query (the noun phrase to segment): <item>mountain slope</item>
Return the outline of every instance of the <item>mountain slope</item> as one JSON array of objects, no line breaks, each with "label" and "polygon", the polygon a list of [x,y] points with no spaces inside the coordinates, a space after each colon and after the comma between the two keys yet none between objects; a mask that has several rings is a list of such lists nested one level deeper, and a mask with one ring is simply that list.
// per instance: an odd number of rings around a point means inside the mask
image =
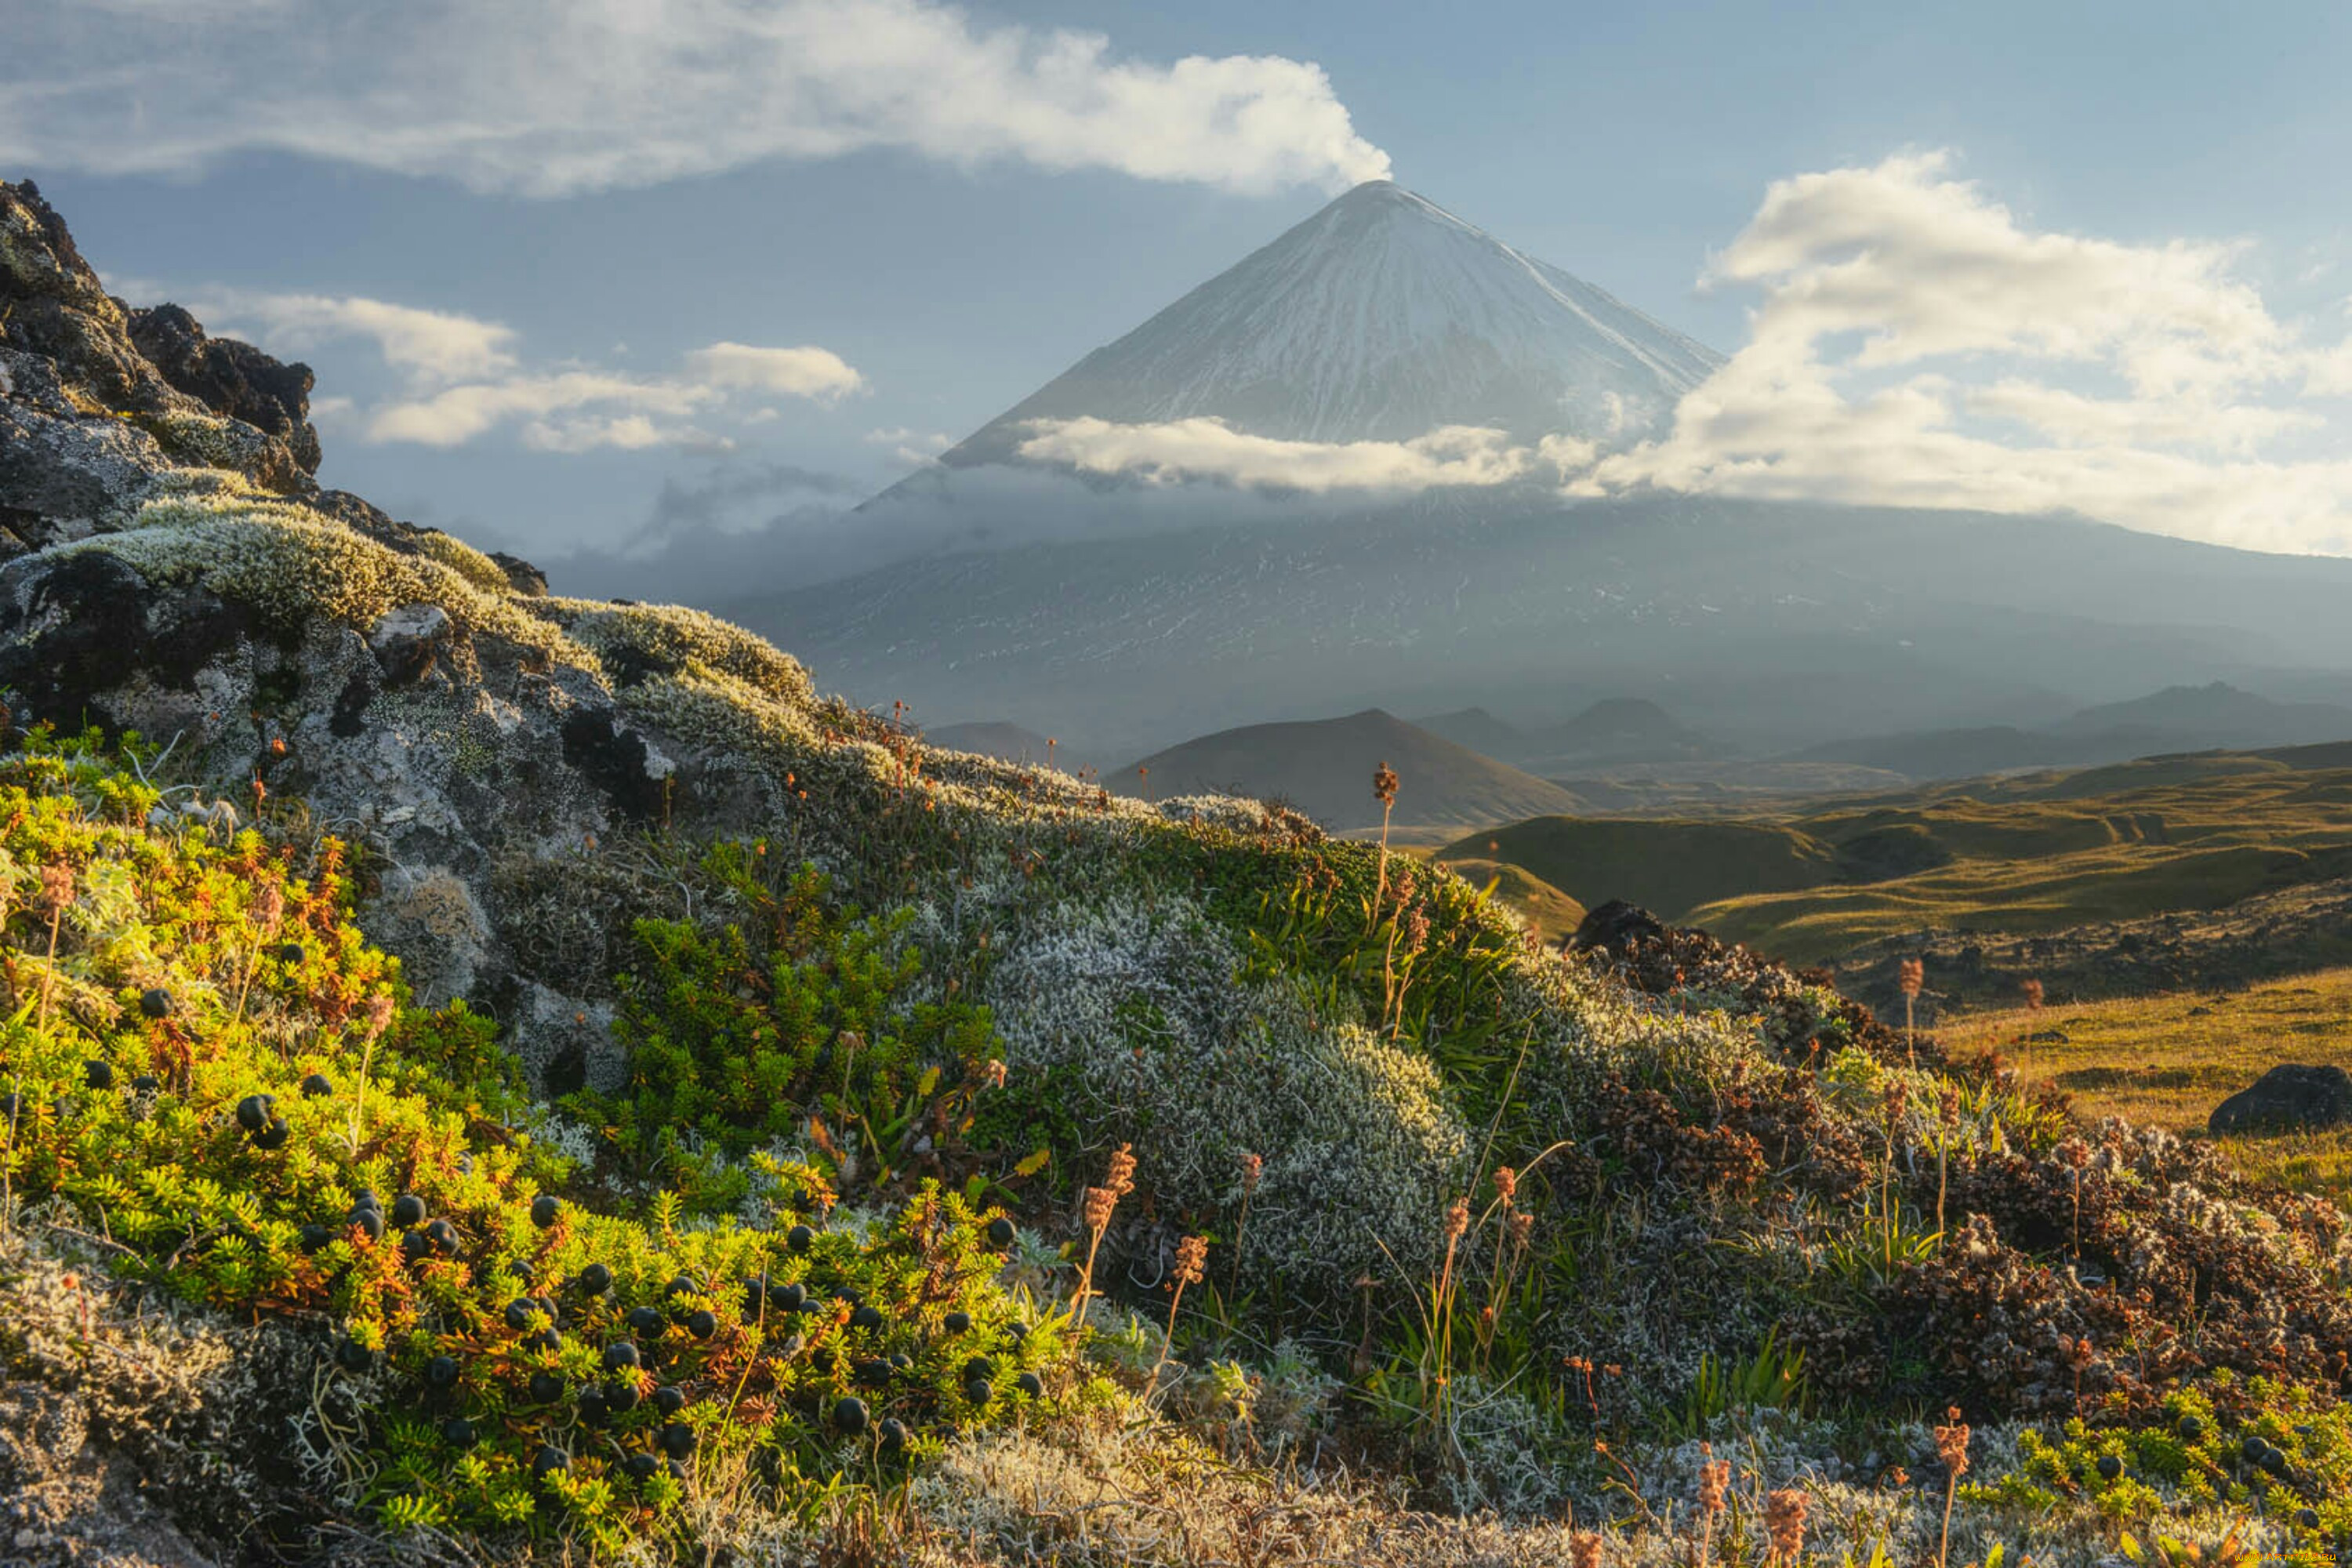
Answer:
[{"label": "mountain slope", "polygon": [[1200,792],[1280,799],[1336,831],[1379,826],[1382,814],[1372,792],[1372,773],[1385,762],[1402,779],[1393,821],[1398,826],[1480,826],[1580,809],[1570,792],[1374,709],[1332,720],[1253,725],[1215,733],[1154,753],[1138,765],[1149,777],[1129,769],[1117,783],[1124,791],[1147,786],[1155,797]]},{"label": "mountain slope", "polygon": [[[1559,710],[1605,696],[1668,692],[1682,721],[1735,745],[1775,752],[1848,735],[1986,722],[1985,715],[2053,711],[2254,666],[2352,668],[2352,561],[2263,556],[2074,520],[1650,496],[1567,507],[1524,499],[1437,497],[1307,512],[1291,521],[937,553],[847,581],[712,607],[793,645],[860,701],[910,700],[925,714],[992,713],[1100,754],[1139,754],[1180,738],[1289,711],[1429,711],[1509,700]],[[2002,563],[2026,557],[2046,571],[2020,574]]]},{"label": "mountain slope", "polygon": [[1114,342],[1097,350],[945,455],[948,468],[1007,460],[1031,421],[1083,417],[1142,424],[1214,416],[1258,436],[1311,441],[1407,440],[1450,424],[1497,426],[1529,440],[1559,432],[1608,442],[1654,428],[1720,357],[1569,273],[1528,257],[1391,182],[1363,184]]}]

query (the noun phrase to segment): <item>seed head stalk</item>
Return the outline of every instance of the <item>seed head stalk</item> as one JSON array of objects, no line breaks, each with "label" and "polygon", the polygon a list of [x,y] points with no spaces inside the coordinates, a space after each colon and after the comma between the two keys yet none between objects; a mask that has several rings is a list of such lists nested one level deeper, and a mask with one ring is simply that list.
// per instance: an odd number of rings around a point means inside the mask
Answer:
[{"label": "seed head stalk", "polygon": [[1696,1558],[1697,1568],[1708,1568],[1713,1541],[1718,1520],[1727,1507],[1727,1499],[1731,1469],[1729,1461],[1714,1458],[1711,1444],[1702,1444],[1702,1451],[1706,1457],[1701,1467],[1699,1495],[1700,1520]]},{"label": "seed head stalk", "polygon": [[1207,1243],[1203,1237],[1187,1237],[1180,1239],[1172,1273],[1173,1291],[1167,1328],[1160,1354],[1151,1372],[1145,1394],[1147,1402],[1156,1388],[1159,1376],[1170,1358],[1182,1294],[1186,1285],[1198,1282],[1203,1278]]},{"label": "seed head stalk", "polygon": [[1252,1197],[1262,1178],[1264,1161],[1262,1154],[1246,1151],[1241,1157],[1242,1184],[1242,1198],[1235,1233],[1229,1290],[1238,1291],[1239,1274]]},{"label": "seed head stalk", "polygon": [[37,1017],[37,1027],[45,1029],[52,996],[58,948],[63,914],[75,899],[75,876],[70,867],[61,861],[44,866],[40,873],[43,900],[48,905],[50,916],[41,994]]},{"label": "seed head stalk", "polygon": [[1135,1163],[1129,1144],[1122,1144],[1111,1156],[1104,1185],[1085,1189],[1082,1215],[1090,1236],[1088,1249],[1074,1306],[1074,1315],[1083,1322],[1091,1290],[1092,1271],[1104,1237],[1120,1198],[1132,1189]]},{"label": "seed head stalk", "polygon": [[1375,795],[1382,808],[1382,816],[1375,897],[1373,902],[1373,918],[1377,922],[1385,897],[1389,852],[1390,824],[1400,782],[1398,775],[1383,760],[1376,769],[1373,778]]},{"label": "seed head stalk", "polygon": [[1946,1470],[1946,1491],[1937,1559],[1937,1568],[1948,1568],[1950,1520],[1958,1482],[1969,1467],[1969,1448],[1971,1429],[1959,1420],[1960,1411],[1955,1406],[1948,1409],[1948,1424],[1934,1427],[1934,1436],[1938,1455]]},{"label": "seed head stalk", "polygon": [[1916,1002],[1924,988],[1924,961],[1916,957],[1901,960],[1898,984],[1905,1000],[1906,1051],[1910,1065],[1916,1068]]},{"label": "seed head stalk", "polygon": [[1445,1245],[1444,1258],[1432,1295],[1430,1343],[1436,1362],[1433,1369],[1424,1362],[1423,1380],[1425,1392],[1433,1388],[1436,1404],[1441,1413],[1449,1394],[1452,1360],[1452,1331],[1456,1288],[1454,1274],[1459,1246],[1469,1226],[1469,1207],[1467,1198],[1456,1198],[1447,1209],[1444,1227]]}]

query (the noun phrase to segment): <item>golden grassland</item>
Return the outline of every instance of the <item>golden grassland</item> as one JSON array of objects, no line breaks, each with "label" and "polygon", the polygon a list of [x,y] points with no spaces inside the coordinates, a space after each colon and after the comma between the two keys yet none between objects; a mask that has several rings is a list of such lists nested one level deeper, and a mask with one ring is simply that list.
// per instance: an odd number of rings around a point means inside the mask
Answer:
[{"label": "golden grassland", "polygon": [[1513,863],[1586,906],[1621,897],[1792,963],[1821,963],[1872,941],[1923,930],[2032,935],[2173,911],[2222,908],[2251,897],[2352,874],[2352,770],[2300,768],[2268,757],[2222,754],[2008,779],[1979,780],[1746,819],[1539,818],[1465,838],[1437,853],[1442,859],[1493,858]]},{"label": "golden grassland", "polygon": [[[2086,1116],[2112,1115],[2200,1136],[2213,1107],[2273,1068],[2286,1063],[2352,1066],[2352,966],[2257,985],[2229,995],[2187,994],[1979,1014],[1948,1026],[1941,1032],[1948,1047],[1964,1053],[1999,1048],[2028,1084],[2062,1089]],[[2221,1143],[2249,1174],[2290,1187],[2352,1201],[2352,1129],[2328,1131],[2231,1136]]]}]

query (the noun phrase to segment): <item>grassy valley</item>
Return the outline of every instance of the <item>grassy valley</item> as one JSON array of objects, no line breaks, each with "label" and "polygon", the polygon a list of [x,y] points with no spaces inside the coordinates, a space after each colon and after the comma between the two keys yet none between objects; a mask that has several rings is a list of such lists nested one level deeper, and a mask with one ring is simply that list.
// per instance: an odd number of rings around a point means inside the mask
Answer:
[{"label": "grassy valley", "polygon": [[1622,897],[1796,963],[1822,963],[1921,932],[1957,933],[1978,944],[2234,906],[2326,886],[2352,874],[2352,774],[2332,748],[2295,752],[2211,754],[1941,785],[1764,814],[1702,818],[1542,818],[1456,841],[1440,858],[1502,858],[1588,904]]}]

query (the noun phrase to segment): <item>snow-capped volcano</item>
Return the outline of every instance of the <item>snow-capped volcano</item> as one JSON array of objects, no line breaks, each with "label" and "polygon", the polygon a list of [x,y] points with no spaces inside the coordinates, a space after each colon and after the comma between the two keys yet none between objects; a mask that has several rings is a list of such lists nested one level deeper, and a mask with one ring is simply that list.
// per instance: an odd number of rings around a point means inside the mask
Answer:
[{"label": "snow-capped volcano", "polygon": [[1135,426],[1213,416],[1253,436],[1310,442],[1410,441],[1448,426],[1496,427],[1525,443],[1559,434],[1613,447],[1658,429],[1681,396],[1722,362],[1714,353],[1564,271],[1523,254],[1418,195],[1385,181],[1362,184],[1115,342],[1096,351],[944,456],[950,468],[1010,459],[1038,422],[1087,418]]}]

